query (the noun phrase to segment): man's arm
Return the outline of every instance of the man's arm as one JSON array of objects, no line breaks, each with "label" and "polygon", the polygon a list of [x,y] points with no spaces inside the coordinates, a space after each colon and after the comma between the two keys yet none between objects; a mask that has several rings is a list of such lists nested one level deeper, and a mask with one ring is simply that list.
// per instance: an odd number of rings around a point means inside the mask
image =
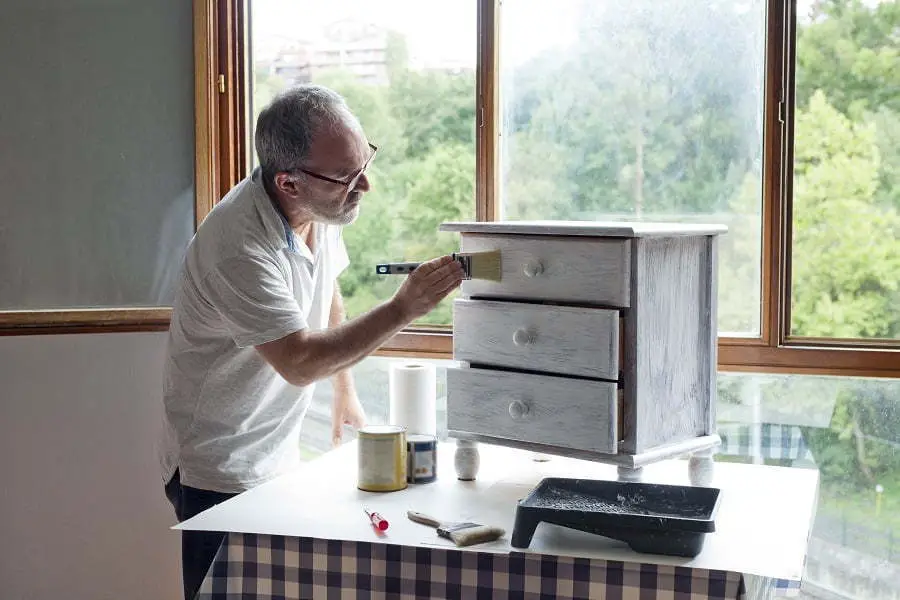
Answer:
[{"label": "man's arm", "polygon": [[397,292],[390,300],[355,318],[325,331],[300,330],[274,341],[255,346],[265,359],[290,383],[301,386],[329,377],[356,364],[411,322],[433,310],[437,304],[459,286],[463,277],[462,267],[449,255],[424,263],[408,276]]},{"label": "man's arm", "polygon": [[[337,281],[334,281],[334,291],[329,316],[329,329],[334,329],[343,323],[346,317],[346,313],[344,308],[342,295]],[[350,369],[345,369],[340,371],[333,377],[332,382],[336,398],[355,394],[354,382]]]},{"label": "man's arm", "polygon": [[[363,427],[366,421],[365,412],[358,399],[355,388],[351,369],[348,368],[340,371],[332,377],[332,381],[334,392],[332,406],[332,445],[337,446],[342,442],[344,425],[349,425],[356,429]],[[334,281],[334,291],[329,316],[329,328],[335,328],[343,322],[346,316],[340,291],[337,281]]]}]

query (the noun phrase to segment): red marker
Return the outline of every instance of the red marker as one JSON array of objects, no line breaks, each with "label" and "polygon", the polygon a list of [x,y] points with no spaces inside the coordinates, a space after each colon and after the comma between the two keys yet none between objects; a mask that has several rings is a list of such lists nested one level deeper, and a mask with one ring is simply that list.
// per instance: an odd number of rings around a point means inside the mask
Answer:
[{"label": "red marker", "polygon": [[369,512],[368,510],[364,509],[372,524],[378,531],[386,531],[389,526],[389,522],[376,512]]}]

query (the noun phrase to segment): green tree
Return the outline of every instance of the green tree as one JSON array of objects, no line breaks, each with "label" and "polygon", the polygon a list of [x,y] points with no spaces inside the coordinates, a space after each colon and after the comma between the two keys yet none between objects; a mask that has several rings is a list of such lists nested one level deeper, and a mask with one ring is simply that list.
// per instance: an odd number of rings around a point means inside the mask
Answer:
[{"label": "green tree", "polygon": [[[509,135],[528,131],[527,141],[544,146],[566,148],[563,160],[574,189],[566,195],[570,215],[644,216],[654,218],[724,211],[759,157],[759,125],[746,117],[758,112],[760,82],[754,69],[737,69],[733,66],[759,64],[762,54],[761,11],[738,11],[728,2],[698,3],[687,0],[674,0],[662,6],[649,0],[617,5],[614,11],[602,3],[582,2],[578,36],[571,46],[540,55],[512,72],[513,96],[507,103]],[[530,173],[513,165],[504,174],[510,186],[519,177],[531,177]],[[523,142],[515,152],[525,152]],[[530,212],[510,207],[510,212]]]},{"label": "green tree", "polygon": [[[348,315],[355,316],[390,297],[402,282],[401,278],[375,275],[375,265],[382,262],[426,260],[458,249],[458,239],[451,234],[438,232],[438,227],[444,221],[474,218],[475,147],[474,142],[474,78],[472,73],[458,74],[440,72],[418,73],[405,69],[405,42],[396,36],[389,36],[389,86],[364,84],[348,71],[336,70],[317,74],[316,82],[333,88],[344,96],[350,108],[359,119],[369,139],[379,147],[378,155],[370,170],[371,191],[363,198],[359,219],[343,231],[351,262],[340,281]],[[446,324],[450,323],[450,302],[445,302],[424,319],[425,323]]]},{"label": "green tree", "polygon": [[[362,83],[348,70],[334,70],[317,74],[315,82],[331,87],[343,95],[372,142],[379,146],[378,155],[370,170],[371,191],[363,198],[359,219],[343,231],[351,262],[340,281],[348,316],[355,316],[390,297],[401,283],[401,278],[375,275],[375,264],[391,261],[426,260],[458,249],[458,240],[450,234],[437,232],[439,225],[446,220],[474,218],[474,79],[471,73],[461,75],[441,72],[419,73],[407,71],[405,41],[394,34],[389,39],[389,86]],[[426,317],[424,323],[450,323],[450,305],[446,302]]]},{"label": "green tree", "polygon": [[895,113],[900,112],[900,47],[897,40],[897,30],[900,25],[900,3],[893,1],[866,4],[860,0],[820,0],[815,3],[806,23],[798,28],[796,51],[796,101],[798,106],[805,106],[817,90],[825,90],[830,103],[839,111],[850,116],[860,116],[862,111],[874,111],[883,107]]},{"label": "green tree", "polygon": [[435,71],[419,72],[408,70],[398,73],[391,81],[389,96],[393,113],[399,124],[400,130],[407,144],[407,157],[420,158],[436,146],[453,142],[471,146],[474,152],[475,126],[475,84],[474,71],[457,74]]},{"label": "green tree", "polygon": [[544,139],[532,130],[526,129],[514,133],[504,138],[505,148],[503,153],[515,153],[515,161],[504,175],[505,181],[505,197],[509,200],[503,206],[503,219],[510,220],[570,219],[579,216],[571,209],[570,200],[576,190],[576,185],[569,176],[567,161],[568,149],[562,144]]},{"label": "green tree", "polygon": [[404,160],[407,154],[407,140],[402,131],[389,95],[389,90],[382,86],[363,83],[351,72],[336,69],[317,74],[315,82],[332,88],[343,96],[351,110],[361,123],[369,140],[379,147],[377,160],[379,164],[388,170]]},{"label": "green tree", "polygon": [[[405,240],[404,255],[408,260],[422,260],[458,251],[459,242],[456,234],[437,231],[442,222],[474,219],[475,193],[474,177],[475,171],[475,155],[471,146],[457,143],[448,143],[437,147],[411,167],[406,209],[399,223],[401,239]],[[451,324],[451,302],[455,294],[422,319],[422,323],[439,324]]]},{"label": "green tree", "polygon": [[697,3],[690,0],[675,0],[662,4],[649,0],[620,4],[613,10],[603,3],[582,2],[577,38],[567,47],[545,51],[512,71],[505,109],[503,180],[505,219],[640,219],[678,221],[713,221],[728,224],[730,232],[720,240],[720,327],[724,332],[758,332],[759,314],[761,192],[760,162],[761,136],[759,120],[747,117],[761,113],[761,81],[757,70],[734,65],[761,65],[763,53],[763,10],[739,11],[732,2]]},{"label": "green tree", "polygon": [[[900,286],[900,215],[894,206],[877,202],[879,159],[874,122],[854,122],[830,105],[821,91],[811,96],[807,110],[798,111],[796,119],[793,247],[792,322],[794,334],[829,337],[900,337],[900,310],[895,300]],[[806,428],[804,432],[830,495],[838,498],[867,490],[882,478],[900,472],[900,455],[896,451],[897,402],[890,384],[861,380],[833,381],[840,389],[829,429]]]},{"label": "green tree", "polygon": [[[797,334],[842,337],[900,337],[900,262],[900,221],[900,76],[897,35],[900,24],[900,3],[893,1],[872,4],[853,0],[820,0],[798,27],[796,99],[801,110],[796,123],[792,329]],[[833,490],[858,493],[882,477],[899,479],[900,457],[896,450],[897,399],[890,385],[867,381],[843,382],[830,428],[805,432],[823,476],[823,484]]]},{"label": "green tree", "polygon": [[840,338],[855,337],[900,337],[900,309],[891,301],[900,286],[900,216],[893,207],[879,206],[875,201],[880,161],[873,124],[853,123],[828,103],[823,92],[811,96],[808,109],[797,113],[795,138],[792,276],[792,331],[797,335]]},{"label": "green tree", "polygon": [[796,80],[797,106],[805,106],[817,90],[823,90],[834,107],[853,120],[875,123],[881,160],[876,198],[880,203],[891,204],[900,210],[900,66],[900,46],[896,33],[900,28],[900,2],[889,1],[873,4],[855,0],[821,0],[814,4],[808,23],[798,29]]},{"label": "green tree", "polygon": [[758,211],[761,197],[761,182],[756,174],[748,173],[739,192],[732,200],[729,210],[715,219],[728,227],[728,234],[719,237],[718,324],[720,335],[738,335],[750,333],[758,333],[761,310],[760,301],[762,222]]}]

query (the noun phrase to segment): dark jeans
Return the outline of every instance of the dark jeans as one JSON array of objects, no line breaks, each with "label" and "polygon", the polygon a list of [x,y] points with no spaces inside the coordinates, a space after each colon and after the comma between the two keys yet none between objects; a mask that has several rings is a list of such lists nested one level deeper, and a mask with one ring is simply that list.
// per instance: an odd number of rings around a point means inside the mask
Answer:
[{"label": "dark jeans", "polygon": [[[182,539],[182,566],[184,593],[185,600],[191,600],[195,597],[220,546],[227,534],[223,532],[191,531],[181,531]],[[186,520],[215,505],[237,495],[204,490],[181,485],[180,474],[177,469],[172,478],[165,486],[165,493],[174,508],[179,522]]]}]

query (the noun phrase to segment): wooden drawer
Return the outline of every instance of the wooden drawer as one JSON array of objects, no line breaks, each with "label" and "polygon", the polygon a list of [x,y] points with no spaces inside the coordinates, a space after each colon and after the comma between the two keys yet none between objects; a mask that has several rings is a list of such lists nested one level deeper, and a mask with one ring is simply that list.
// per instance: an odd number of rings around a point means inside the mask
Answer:
[{"label": "wooden drawer", "polygon": [[616,307],[628,307],[630,302],[630,277],[631,241],[626,239],[586,238],[568,238],[548,236],[523,236],[463,233],[461,237],[461,252],[471,252],[499,249],[501,253],[502,275],[501,281],[469,280],[462,283],[462,294],[472,296],[580,303]]},{"label": "wooden drawer", "polygon": [[619,357],[619,311],[606,309],[540,305],[480,300],[459,299],[454,302],[454,329],[453,350],[455,359],[485,365],[506,367],[613,380],[618,379]]},{"label": "wooden drawer", "polygon": [[597,381],[472,368],[452,368],[447,370],[448,388],[448,431],[476,434],[540,444],[545,444],[585,451],[613,454],[617,449],[617,388],[614,382]]}]

